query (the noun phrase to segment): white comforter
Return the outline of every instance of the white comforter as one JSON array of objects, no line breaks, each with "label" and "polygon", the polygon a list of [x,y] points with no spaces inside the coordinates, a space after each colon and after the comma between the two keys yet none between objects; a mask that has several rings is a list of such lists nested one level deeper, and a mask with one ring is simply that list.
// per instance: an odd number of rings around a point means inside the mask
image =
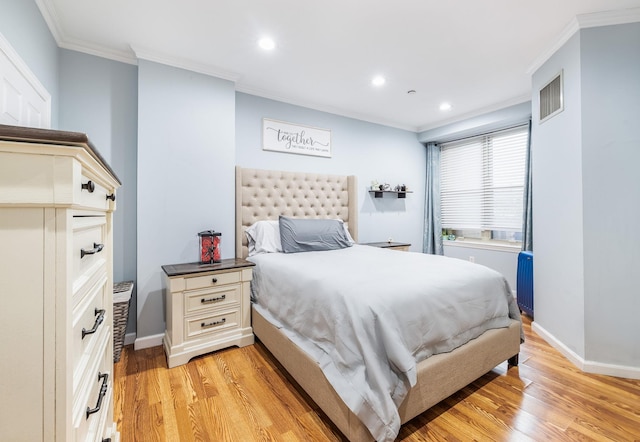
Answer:
[{"label": "white comforter", "polygon": [[490,329],[509,326],[509,317],[519,320],[519,313],[507,282],[502,275],[483,266],[457,259],[418,253],[399,252],[366,246],[355,245],[347,249],[289,254],[275,253],[257,255],[248,259],[256,263],[252,285],[252,296],[258,310],[318,362],[328,380],[345,403],[363,422],[378,441],[393,441],[399,432],[400,420],[397,409],[410,387],[416,383],[416,363],[433,354],[450,351]]}]

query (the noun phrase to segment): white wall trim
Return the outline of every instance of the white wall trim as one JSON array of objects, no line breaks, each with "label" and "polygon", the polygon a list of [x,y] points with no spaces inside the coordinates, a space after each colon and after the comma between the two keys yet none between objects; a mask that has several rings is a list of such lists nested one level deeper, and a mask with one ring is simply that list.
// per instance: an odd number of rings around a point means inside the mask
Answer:
[{"label": "white wall trim", "polygon": [[124,346],[134,344],[137,336],[136,332],[131,332],[133,333],[126,333],[125,336],[124,342],[123,344]]},{"label": "white wall trim", "polygon": [[6,39],[0,31],[0,52],[4,53],[9,61],[15,68],[25,81],[32,87],[34,92],[40,97],[45,105],[43,111],[41,128],[51,128],[51,95],[20,56]]},{"label": "white wall trim", "polygon": [[623,24],[640,22],[640,8],[624,9],[577,15],[571,21],[561,32],[549,48],[541,53],[527,70],[527,74],[531,75],[536,71],[555,53],[579,30],[585,28]]},{"label": "white wall trim", "polygon": [[139,350],[147,348],[159,346],[163,345],[163,341],[164,333],[153,335],[140,338],[136,338],[134,344],[134,349]]},{"label": "white wall trim", "polygon": [[640,367],[634,367],[610,364],[594,361],[588,361],[586,360],[570,349],[549,332],[534,321],[531,329],[556,349],[572,363],[584,372],[589,373],[605,375],[633,379],[640,379]]},{"label": "white wall trim", "polygon": [[241,76],[234,72],[224,70],[211,65],[204,64],[166,54],[161,53],[134,45],[131,45],[131,48],[137,58],[162,64],[218,78],[231,81],[235,83]]}]

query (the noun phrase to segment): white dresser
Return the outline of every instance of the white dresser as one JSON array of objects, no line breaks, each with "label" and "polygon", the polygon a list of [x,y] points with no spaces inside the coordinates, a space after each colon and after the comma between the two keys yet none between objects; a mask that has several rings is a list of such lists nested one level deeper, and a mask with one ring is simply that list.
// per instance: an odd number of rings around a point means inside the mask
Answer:
[{"label": "white dresser", "polygon": [[112,249],[112,213],[115,209],[115,192],[121,183],[83,134],[0,125],[0,351],[0,439],[14,442],[19,441],[117,441],[119,437],[113,420]]},{"label": "white dresser", "polygon": [[218,263],[208,264],[189,263],[163,266],[166,303],[166,329],[163,342],[169,368],[187,363],[192,357],[231,346],[241,347],[255,343],[251,323],[250,298],[250,285],[253,263],[242,259],[225,259]]}]

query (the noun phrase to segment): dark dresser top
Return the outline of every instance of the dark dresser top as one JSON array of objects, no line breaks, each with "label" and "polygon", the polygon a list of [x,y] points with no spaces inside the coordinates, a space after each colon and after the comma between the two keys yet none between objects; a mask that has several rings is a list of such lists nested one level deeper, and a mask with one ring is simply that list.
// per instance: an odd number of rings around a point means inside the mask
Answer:
[{"label": "dark dresser top", "polygon": [[86,134],[78,132],[74,132],[46,129],[6,125],[0,124],[0,140],[29,142],[30,143],[51,144],[71,146],[82,147],[104,167],[109,171],[119,184],[122,184],[114,172],[95,147]]},{"label": "dark dresser top", "polygon": [[200,264],[199,262],[167,265],[161,266],[163,270],[169,277],[176,276],[214,271],[234,269],[239,268],[256,266],[252,262],[237,258],[232,258],[230,259],[223,259],[220,263],[206,264]]}]

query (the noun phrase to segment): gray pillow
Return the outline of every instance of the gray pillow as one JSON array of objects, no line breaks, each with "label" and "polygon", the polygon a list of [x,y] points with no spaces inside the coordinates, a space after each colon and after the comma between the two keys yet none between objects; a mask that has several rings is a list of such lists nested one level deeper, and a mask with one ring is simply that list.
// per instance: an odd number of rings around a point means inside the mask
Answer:
[{"label": "gray pillow", "polygon": [[279,220],[282,249],[284,253],[290,253],[312,251],[332,250],[350,247],[352,243],[347,236],[342,221],[333,219],[297,219],[280,216]]}]

